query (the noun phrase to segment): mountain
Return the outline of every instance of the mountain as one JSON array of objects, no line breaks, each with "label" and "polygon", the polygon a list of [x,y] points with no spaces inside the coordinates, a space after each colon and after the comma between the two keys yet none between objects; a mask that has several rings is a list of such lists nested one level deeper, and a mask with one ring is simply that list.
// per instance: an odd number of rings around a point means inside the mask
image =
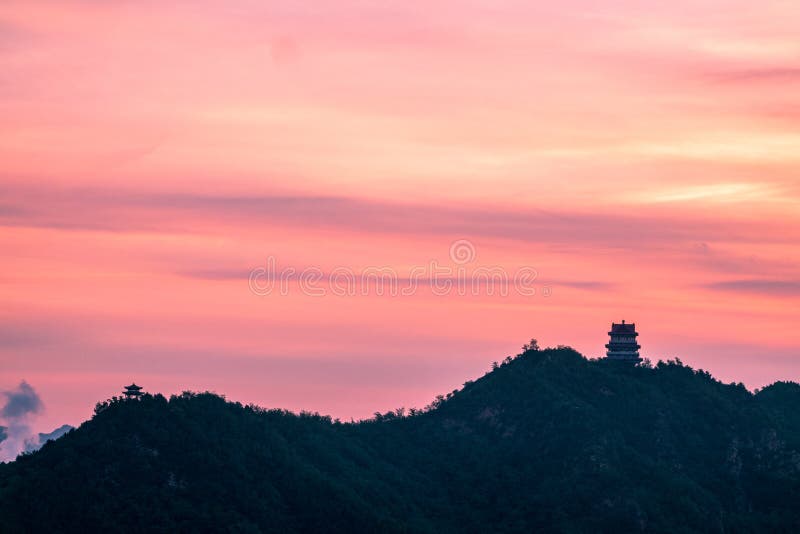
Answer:
[{"label": "mountain", "polygon": [[725,384],[676,360],[636,366],[586,359],[570,348],[528,350],[496,366],[483,377],[437,399],[424,410],[390,412],[359,423],[342,423],[324,416],[244,406],[209,393],[186,393],[176,396],[147,395],[139,401],[112,400],[98,404],[95,416],[77,429],[0,469],[0,532],[88,531],[195,532],[770,532],[797,532],[800,524],[800,385],[781,381],[754,394],[739,384]]},{"label": "mountain", "polygon": [[[23,449],[24,447],[24,452],[29,453],[39,449],[42,445],[48,441],[57,439],[74,428],[65,424],[48,433],[38,433],[37,437],[32,436],[28,437],[26,432],[20,437],[18,442]],[[7,438],[9,440],[8,427],[0,426],[0,446]],[[15,455],[19,449],[13,449],[9,454]],[[12,441],[15,441],[12,435]]]},{"label": "mountain", "polygon": [[25,452],[29,453],[39,449],[43,445],[49,441],[57,439],[75,428],[70,425],[65,424],[48,433],[40,433],[35,437],[25,441]]}]

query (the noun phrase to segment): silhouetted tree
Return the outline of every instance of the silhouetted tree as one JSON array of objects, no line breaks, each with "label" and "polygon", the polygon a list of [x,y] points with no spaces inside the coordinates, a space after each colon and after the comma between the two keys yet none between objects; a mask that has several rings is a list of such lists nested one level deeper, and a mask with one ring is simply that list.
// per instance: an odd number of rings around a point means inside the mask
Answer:
[{"label": "silhouetted tree", "polygon": [[529,343],[524,344],[522,348],[523,352],[534,351],[539,351],[540,349],[537,339],[533,338],[532,338]]}]

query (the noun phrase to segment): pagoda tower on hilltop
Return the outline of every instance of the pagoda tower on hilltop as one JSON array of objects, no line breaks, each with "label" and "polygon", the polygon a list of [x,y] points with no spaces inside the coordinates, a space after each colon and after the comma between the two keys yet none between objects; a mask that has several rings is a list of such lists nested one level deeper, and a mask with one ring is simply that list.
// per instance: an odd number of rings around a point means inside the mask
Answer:
[{"label": "pagoda tower on hilltop", "polygon": [[637,341],[638,334],[635,329],[635,323],[627,323],[623,320],[620,324],[612,323],[611,329],[608,333],[610,337],[609,343],[605,345],[607,349],[607,360],[637,363],[643,360],[639,355],[640,346]]}]

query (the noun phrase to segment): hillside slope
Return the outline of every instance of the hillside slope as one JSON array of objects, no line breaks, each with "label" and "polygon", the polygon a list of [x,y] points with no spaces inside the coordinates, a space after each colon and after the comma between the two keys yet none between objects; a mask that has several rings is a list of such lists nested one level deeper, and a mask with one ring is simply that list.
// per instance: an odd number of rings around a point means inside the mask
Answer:
[{"label": "hillside slope", "polygon": [[676,362],[662,363],[654,368],[621,366],[604,361],[588,361],[570,349],[530,350],[412,416],[388,413],[358,424],[342,424],[325,417],[243,406],[210,394],[185,394],[167,399],[156,394],[137,401],[114,401],[98,405],[97,415],[78,429],[11,464],[0,465],[0,532],[60,531],[228,532],[444,532],[612,531],[717,532],[792,531],[800,530],[800,415],[800,385],[780,382],[753,395],[740,385],[726,385]]}]

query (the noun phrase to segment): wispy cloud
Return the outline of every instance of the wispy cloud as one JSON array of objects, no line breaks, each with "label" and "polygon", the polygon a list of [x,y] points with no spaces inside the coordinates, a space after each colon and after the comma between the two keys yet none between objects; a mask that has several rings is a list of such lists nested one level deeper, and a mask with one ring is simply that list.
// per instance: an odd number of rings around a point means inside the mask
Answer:
[{"label": "wispy cloud", "polygon": [[785,67],[766,67],[724,71],[712,73],[710,78],[722,82],[772,82],[776,81],[785,82],[800,82],[800,66],[787,66]]},{"label": "wispy cloud", "polygon": [[794,297],[800,295],[800,279],[794,280],[746,279],[740,279],[710,283],[705,286],[710,289],[737,292],[758,294],[783,297]]},{"label": "wispy cloud", "polygon": [[[781,233],[770,232],[768,222],[760,227],[727,220],[671,218],[632,213],[585,213],[536,208],[530,209],[501,208],[495,205],[458,207],[398,203],[385,200],[369,200],[349,197],[265,195],[241,196],[209,196],[173,193],[132,193],[120,190],[39,191],[7,188],[3,194],[18,201],[0,215],[0,225],[43,227],[67,230],[93,230],[117,232],[218,232],[225,228],[236,227],[241,229],[272,228],[277,225],[302,229],[336,229],[366,233],[441,236],[464,235],[506,239],[532,243],[592,243],[598,246],[647,248],[665,242],[725,239],[746,242],[752,240],[782,242],[795,236],[788,227]],[[662,194],[661,199],[696,198],[719,193],[719,188],[700,188]],[[205,273],[213,277],[221,273]]]},{"label": "wispy cloud", "polygon": [[655,189],[645,193],[639,193],[631,198],[635,200],[654,203],[671,202],[701,201],[708,202],[747,202],[756,199],[769,198],[773,196],[776,188],[765,184],[741,183],[724,183],[715,184],[674,187],[659,190]]},{"label": "wispy cloud", "polygon": [[40,319],[24,319],[3,317],[0,327],[0,349],[24,349],[34,347],[51,347],[63,342],[73,336],[65,326],[55,321],[47,322]]}]

